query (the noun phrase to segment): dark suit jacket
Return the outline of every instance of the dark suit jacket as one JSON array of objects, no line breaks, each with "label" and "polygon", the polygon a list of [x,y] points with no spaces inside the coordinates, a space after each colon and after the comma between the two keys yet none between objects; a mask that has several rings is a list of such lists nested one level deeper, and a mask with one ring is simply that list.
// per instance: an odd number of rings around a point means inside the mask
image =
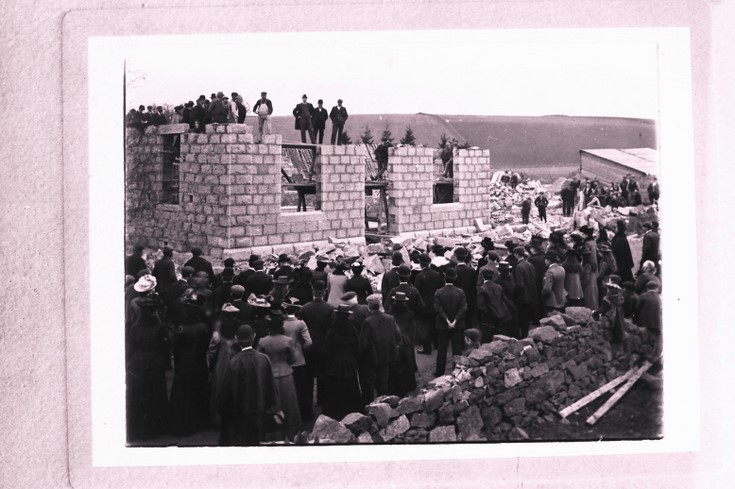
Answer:
[{"label": "dark suit jacket", "polygon": [[384,308],[390,299],[390,292],[393,288],[398,286],[400,283],[400,279],[397,272],[397,267],[393,267],[392,269],[384,273],[381,284],[381,293],[383,300]]},{"label": "dark suit jacket", "polygon": [[424,312],[434,312],[434,296],[437,291],[445,285],[444,280],[439,272],[430,268],[426,268],[417,274],[414,284],[421,296],[425,306]]},{"label": "dark suit jacket", "polygon": [[457,265],[455,268],[457,275],[454,285],[464,291],[468,304],[468,308],[471,312],[475,310],[475,305],[477,289],[477,273],[470,265]]},{"label": "dark suit jacket", "polygon": [[312,345],[311,350],[319,352],[324,350],[324,340],[329,327],[332,322],[332,315],[334,308],[331,304],[327,303],[322,300],[317,301],[311,301],[303,306],[297,315],[301,319],[305,322],[312,338]]},{"label": "dark suit jacket", "polygon": [[517,263],[514,272],[514,276],[518,292],[517,293],[517,302],[520,304],[534,304],[538,303],[539,293],[537,284],[536,273],[534,266],[524,259]]},{"label": "dark suit jacket", "polygon": [[465,327],[465,315],[467,311],[467,301],[464,292],[459,288],[451,284],[447,284],[436,292],[434,299],[434,306],[436,314],[436,330],[447,330],[448,326],[445,320],[449,319],[450,321],[457,320],[455,329],[463,330]]},{"label": "dark suit jacket", "polygon": [[211,262],[200,256],[198,257],[194,257],[188,260],[184,265],[194,268],[195,272],[203,271],[207,273],[209,277],[211,283],[214,279],[214,273],[213,268]]},{"label": "dark suit jacket", "polygon": [[126,257],[125,264],[125,274],[137,277],[137,274],[140,270],[147,269],[147,266],[145,261],[142,257],[134,255]]},{"label": "dark suit jacket", "polygon": [[177,280],[174,263],[172,259],[164,256],[155,263],[152,274],[154,275],[157,281],[156,291],[162,295],[167,295],[171,287]]},{"label": "dark suit jacket", "polygon": [[[400,284],[389,291],[389,298],[393,296],[397,292],[404,292],[409,299],[408,306],[411,311],[415,314],[419,314],[425,311],[425,304],[418,290],[407,283],[398,283]],[[386,312],[391,312],[392,301],[389,300],[386,306]]]},{"label": "dark suit jacket", "polygon": [[643,239],[641,261],[650,260],[655,264],[658,262],[660,255],[659,251],[660,241],[659,235],[654,231],[649,231],[644,234]]},{"label": "dark suit jacket", "polygon": [[311,119],[314,112],[314,106],[310,103],[298,103],[292,112],[295,118],[295,129],[300,129],[300,120],[307,120]]},{"label": "dark suit jacket", "polygon": [[394,318],[390,315],[377,311],[373,311],[365,320],[362,325],[360,331],[360,342],[362,350],[371,350],[376,365],[380,365],[393,362],[398,360],[398,346],[401,342],[402,334]]},{"label": "dark suit jacket", "polygon": [[313,123],[315,128],[319,128],[323,129],[325,128],[326,120],[328,119],[328,115],[326,109],[318,107],[314,109],[313,116]]},{"label": "dark suit jacket", "polygon": [[347,111],[345,107],[333,106],[330,112],[329,117],[334,125],[338,125],[343,124],[348,119],[348,115]]},{"label": "dark suit jacket", "polygon": [[274,379],[270,360],[267,356],[252,349],[238,352],[230,361],[222,382],[222,389],[216,402],[217,410],[223,417],[223,424],[221,441],[226,445],[256,444],[261,439],[263,431],[262,426],[258,430],[258,425],[262,424],[263,416],[266,412],[276,412],[276,399]]},{"label": "dark suit jacket", "polygon": [[479,313],[480,321],[485,324],[490,323],[496,324],[506,317],[507,311],[503,298],[503,290],[500,285],[492,281],[485,281],[478,291],[477,296],[477,308]]},{"label": "dark suit jacket", "polygon": [[258,295],[266,295],[272,290],[272,277],[263,271],[259,270],[253,273],[246,281],[246,297],[251,293]]},{"label": "dark suit jacket", "polygon": [[345,287],[345,291],[354,291],[357,295],[358,303],[362,304],[366,304],[366,298],[373,293],[372,286],[368,278],[362,275],[356,275],[347,280]]}]

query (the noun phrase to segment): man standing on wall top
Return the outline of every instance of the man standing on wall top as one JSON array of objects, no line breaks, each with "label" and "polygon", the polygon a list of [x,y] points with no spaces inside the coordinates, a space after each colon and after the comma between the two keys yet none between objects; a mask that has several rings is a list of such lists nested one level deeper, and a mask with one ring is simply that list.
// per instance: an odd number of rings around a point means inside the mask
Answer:
[{"label": "man standing on wall top", "polygon": [[328,115],[326,110],[323,106],[323,100],[319,98],[317,107],[314,111],[313,118],[313,123],[315,131],[318,144],[322,144],[323,142],[324,132]]},{"label": "man standing on wall top", "polygon": [[388,163],[388,148],[392,146],[387,137],[383,137],[382,141],[378,145],[374,151],[375,156],[377,165],[377,173],[373,180],[383,180],[383,175],[387,169]]},{"label": "man standing on wall top", "polygon": [[302,103],[296,105],[293,111],[293,114],[295,118],[295,129],[300,130],[302,143],[306,143],[306,131],[308,130],[311,143],[314,144],[315,140],[314,128],[312,120],[315,110],[312,104],[308,103],[308,98],[306,94],[302,94]]},{"label": "man standing on wall top", "polygon": [[259,132],[260,136],[260,143],[263,139],[263,136],[271,134],[271,123],[270,118],[273,111],[272,102],[267,97],[267,92],[263,91],[261,94],[261,98],[253,105],[253,112],[258,115]]},{"label": "man standing on wall top", "polygon": [[331,145],[340,145],[345,122],[348,118],[348,114],[346,108],[342,106],[343,100],[339,98],[336,106],[333,106],[330,112],[329,117],[332,122]]}]

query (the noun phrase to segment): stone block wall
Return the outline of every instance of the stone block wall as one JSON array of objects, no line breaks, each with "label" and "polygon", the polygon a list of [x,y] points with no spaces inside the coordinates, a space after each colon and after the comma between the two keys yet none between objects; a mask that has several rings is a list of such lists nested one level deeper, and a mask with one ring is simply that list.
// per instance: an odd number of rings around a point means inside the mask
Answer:
[{"label": "stone block wall", "polygon": [[[367,406],[366,414],[352,413],[339,422],[327,418],[318,420],[313,430],[300,439],[305,443],[408,443],[482,441],[514,441],[530,439],[533,425],[558,421],[560,410],[635,366],[640,354],[648,353],[636,330],[628,331],[624,343],[611,346],[608,332],[600,322],[590,321],[590,311],[583,308],[574,308],[574,321],[559,315],[542,320],[543,325],[531,331],[530,336],[522,341],[500,336],[464,357],[455,357],[456,365],[452,374],[435,379],[420,394],[408,397],[384,396]],[[572,321],[584,324],[568,325]]]},{"label": "stone block wall", "polygon": [[459,149],[454,157],[454,203],[442,204],[433,204],[434,163],[434,150],[429,148],[400,147],[390,149],[388,168],[391,181],[389,188],[389,232],[397,234],[418,234],[431,230],[464,230],[473,227],[475,218],[489,218],[489,185],[491,174],[489,150],[479,149]]},{"label": "stone block wall", "polygon": [[252,249],[305,242],[362,237],[364,229],[364,157],[356,153],[364,150],[355,146],[321,146],[315,156],[315,180],[321,205],[320,211],[281,213],[281,182],[282,136],[276,135],[266,136],[261,144],[254,144],[250,126],[235,124],[213,124],[207,126],[205,133],[180,132],[179,204],[162,203],[161,176],[163,132],[171,134],[171,126],[149,127],[144,135],[129,130],[126,159],[127,189],[127,218],[126,235],[129,244],[143,242],[150,246],[171,246],[178,251],[186,251],[193,246],[200,246],[209,257],[249,255]]}]

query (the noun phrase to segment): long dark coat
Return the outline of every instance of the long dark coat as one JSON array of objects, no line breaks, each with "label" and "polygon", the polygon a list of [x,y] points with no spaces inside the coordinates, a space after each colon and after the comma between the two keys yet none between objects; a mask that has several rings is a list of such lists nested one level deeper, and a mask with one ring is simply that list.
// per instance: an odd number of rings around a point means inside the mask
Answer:
[{"label": "long dark coat", "polygon": [[416,329],[413,312],[404,305],[394,305],[393,314],[402,336],[399,346],[399,352],[397,361],[392,364],[390,369],[389,384],[389,391],[391,395],[404,396],[416,388],[416,381],[415,374],[417,369],[413,339],[415,336],[415,329]]},{"label": "long dark coat", "polygon": [[170,398],[171,426],[172,432],[178,436],[185,436],[193,433],[205,427],[208,419],[209,395],[207,356],[210,339],[209,331],[205,322],[193,322],[180,325],[172,337],[174,364],[174,375]]},{"label": "long dark coat", "polygon": [[350,320],[345,317],[338,317],[332,324],[325,338],[324,387],[322,400],[323,414],[339,420],[351,412],[357,412],[362,410],[360,385],[358,379],[359,357],[359,338],[357,330]]},{"label": "long dark coat", "polygon": [[635,264],[634,263],[630,246],[625,233],[616,233],[613,238],[611,244],[612,252],[615,258],[619,274],[623,282],[628,281],[634,281],[632,270]]},{"label": "long dark coat", "polygon": [[273,374],[270,361],[267,356],[252,349],[248,349],[236,354],[230,361],[224,376],[221,394],[217,403],[217,409],[222,417],[222,429],[220,437],[220,445],[231,446],[256,445],[264,439],[265,416],[276,411],[276,399]]}]

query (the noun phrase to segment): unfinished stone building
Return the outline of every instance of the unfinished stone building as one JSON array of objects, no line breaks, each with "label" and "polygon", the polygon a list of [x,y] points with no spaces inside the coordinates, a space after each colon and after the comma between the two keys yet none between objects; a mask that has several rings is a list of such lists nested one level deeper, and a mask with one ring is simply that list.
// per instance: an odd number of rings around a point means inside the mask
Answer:
[{"label": "unfinished stone building", "polygon": [[[206,133],[194,133],[184,124],[149,127],[144,134],[128,129],[126,145],[126,237],[128,246],[138,242],[154,247],[170,246],[178,251],[187,251],[193,246],[200,246],[211,258],[248,257],[255,248],[259,253],[290,252],[301,243],[319,243],[332,239],[363,242],[366,226],[366,194],[377,185],[366,177],[366,168],[371,164],[372,154],[365,145],[303,145],[283,143],[281,135],[267,135],[261,143],[255,145],[250,126],[238,124],[215,124],[206,126]],[[489,216],[488,192],[491,173],[489,150],[461,149],[454,156],[454,178],[437,182],[434,176],[434,150],[429,148],[398,147],[390,149],[387,184],[381,185],[387,196],[387,233],[394,235],[430,235],[474,229],[474,220]],[[286,173],[289,151],[306,152],[310,157],[311,168],[297,175]],[[289,190],[299,196],[299,206],[284,205],[283,194]],[[436,200],[439,187],[445,190],[443,199]]]}]

